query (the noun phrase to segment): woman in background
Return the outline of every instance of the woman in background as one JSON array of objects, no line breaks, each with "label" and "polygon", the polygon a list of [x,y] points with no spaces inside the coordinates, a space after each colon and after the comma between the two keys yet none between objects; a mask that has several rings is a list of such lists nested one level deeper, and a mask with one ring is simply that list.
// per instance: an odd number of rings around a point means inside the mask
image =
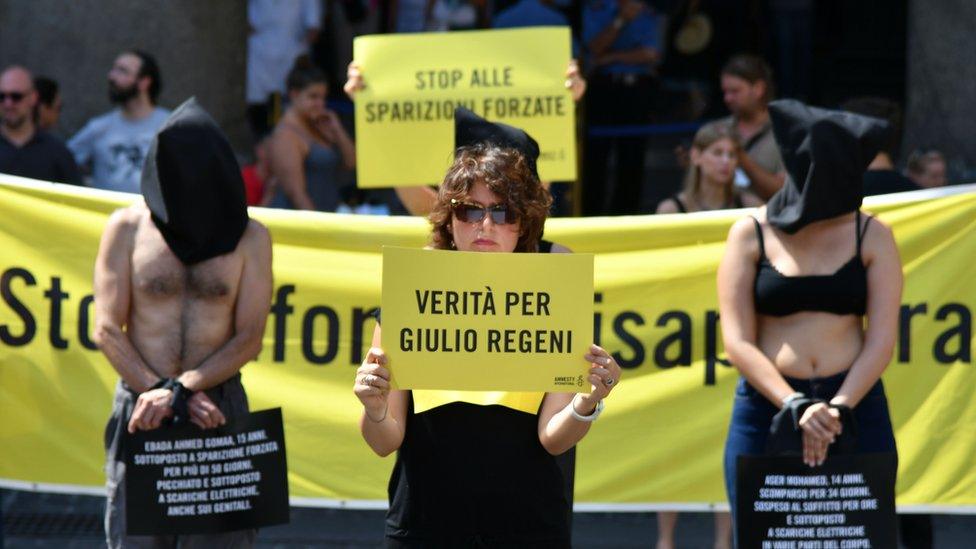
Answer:
[{"label": "woman in background", "polygon": [[751,193],[739,191],[733,184],[740,144],[730,126],[724,123],[714,122],[702,126],[695,135],[690,154],[690,162],[682,191],[662,201],[657,208],[657,213],[682,213],[759,206],[763,203]]},{"label": "woman in background", "polygon": [[325,108],[325,101],[328,93],[325,75],[305,57],[301,56],[286,78],[290,104],[270,137],[271,174],[277,184],[269,206],[275,208],[298,209],[334,212],[340,203],[339,174],[341,169],[354,169],[356,164],[354,145],[335,112]]}]

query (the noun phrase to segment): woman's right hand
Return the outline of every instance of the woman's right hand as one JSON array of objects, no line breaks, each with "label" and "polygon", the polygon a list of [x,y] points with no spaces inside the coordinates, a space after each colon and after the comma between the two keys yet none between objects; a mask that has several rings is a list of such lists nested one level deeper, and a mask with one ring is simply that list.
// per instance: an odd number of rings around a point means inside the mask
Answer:
[{"label": "woman's right hand", "polygon": [[838,409],[829,407],[826,402],[819,402],[807,407],[799,421],[799,425],[802,431],[803,445],[803,457],[804,463],[812,467],[821,465],[826,458],[828,447],[842,431],[842,425]]},{"label": "woman's right hand", "polygon": [[344,92],[353,101],[356,93],[366,88],[362,76],[362,72],[360,66],[354,61],[349,63],[347,70],[347,80],[343,87]]},{"label": "woman's right hand", "polygon": [[388,358],[380,347],[373,347],[368,352],[363,363],[357,370],[354,388],[354,392],[364,406],[364,412],[371,421],[378,423],[384,420],[388,411],[388,397],[390,390],[390,371],[385,367]]}]

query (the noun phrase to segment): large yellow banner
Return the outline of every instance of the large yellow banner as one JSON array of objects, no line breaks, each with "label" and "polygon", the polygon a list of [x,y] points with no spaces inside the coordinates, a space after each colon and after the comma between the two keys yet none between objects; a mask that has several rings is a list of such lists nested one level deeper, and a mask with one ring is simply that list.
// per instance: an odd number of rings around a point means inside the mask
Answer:
[{"label": "large yellow banner", "polygon": [[[721,460],[737,374],[723,358],[715,294],[715,272],[729,226],[746,211],[686,215],[550,220],[546,236],[579,252],[595,254],[593,324],[597,341],[614,353],[625,372],[600,419],[580,445],[577,458],[576,503],[582,509],[700,508],[724,501]],[[104,481],[102,439],[117,374],[92,344],[92,268],[101,230],[113,208],[140,198],[0,176],[0,477],[4,486],[96,492]],[[282,407],[287,440],[290,490],[297,504],[383,507],[393,458],[377,458],[362,441],[356,424],[361,407],[352,392],[353,379],[376,323],[369,313],[380,304],[382,245],[421,248],[427,241],[428,225],[418,218],[382,218],[256,209],[251,214],[269,227],[274,240],[274,296],[260,358],[242,370],[252,409]],[[907,278],[895,355],[884,376],[899,448],[898,502],[908,508],[976,513],[976,372],[972,359],[976,267],[976,185],[947,191],[911,193],[867,201],[865,207],[894,228]]]},{"label": "large yellow banner", "polygon": [[501,254],[383,247],[383,347],[389,359],[392,386],[404,389],[437,389],[479,391],[520,391],[583,392],[590,365],[584,358],[592,341],[593,291],[593,255],[587,254]]},{"label": "large yellow banner", "polygon": [[543,181],[576,180],[575,107],[569,91],[564,87],[565,75],[571,57],[569,27],[537,27],[522,29],[362,36],[354,39],[354,59],[360,65],[366,85],[356,96],[355,111],[358,186],[365,187],[389,187],[440,183],[454,152],[454,108],[463,106],[485,118],[522,128],[540,143],[538,170]]}]

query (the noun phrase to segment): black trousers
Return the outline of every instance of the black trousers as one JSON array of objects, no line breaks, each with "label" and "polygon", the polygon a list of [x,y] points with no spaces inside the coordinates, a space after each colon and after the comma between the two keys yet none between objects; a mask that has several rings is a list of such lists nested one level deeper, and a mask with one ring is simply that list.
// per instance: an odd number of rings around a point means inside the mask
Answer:
[{"label": "black trousers", "polygon": [[[586,101],[587,130],[584,155],[582,209],[583,215],[618,215],[639,213],[644,175],[644,160],[647,140],[645,136],[591,136],[589,129],[598,126],[629,126],[649,124],[657,86],[657,80],[649,75],[632,75],[596,74],[589,80]],[[615,157],[615,170],[610,171],[610,157]]]}]

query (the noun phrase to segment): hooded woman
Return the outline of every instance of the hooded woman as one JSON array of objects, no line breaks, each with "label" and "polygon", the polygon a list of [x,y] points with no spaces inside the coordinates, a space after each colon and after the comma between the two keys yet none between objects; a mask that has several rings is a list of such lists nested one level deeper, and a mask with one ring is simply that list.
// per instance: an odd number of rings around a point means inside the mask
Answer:
[{"label": "hooded woman", "polygon": [[[892,357],[903,281],[900,259],[890,228],[872,216],[861,212],[863,173],[882,145],[889,127],[881,120],[854,114],[810,107],[794,100],[772,102],[770,106],[773,130],[788,173],[786,184],[756,215],[741,219],[732,226],[718,273],[718,291],[725,350],[740,373],[725,452],[725,472],[729,501],[735,511],[736,458],[740,455],[761,455],[784,442],[769,427],[779,411],[787,410],[798,420],[789,424],[787,440],[810,466],[822,464],[829,453],[841,450],[856,453],[897,451],[881,376]],[[856,440],[850,435],[854,424],[858,426]]]}]

